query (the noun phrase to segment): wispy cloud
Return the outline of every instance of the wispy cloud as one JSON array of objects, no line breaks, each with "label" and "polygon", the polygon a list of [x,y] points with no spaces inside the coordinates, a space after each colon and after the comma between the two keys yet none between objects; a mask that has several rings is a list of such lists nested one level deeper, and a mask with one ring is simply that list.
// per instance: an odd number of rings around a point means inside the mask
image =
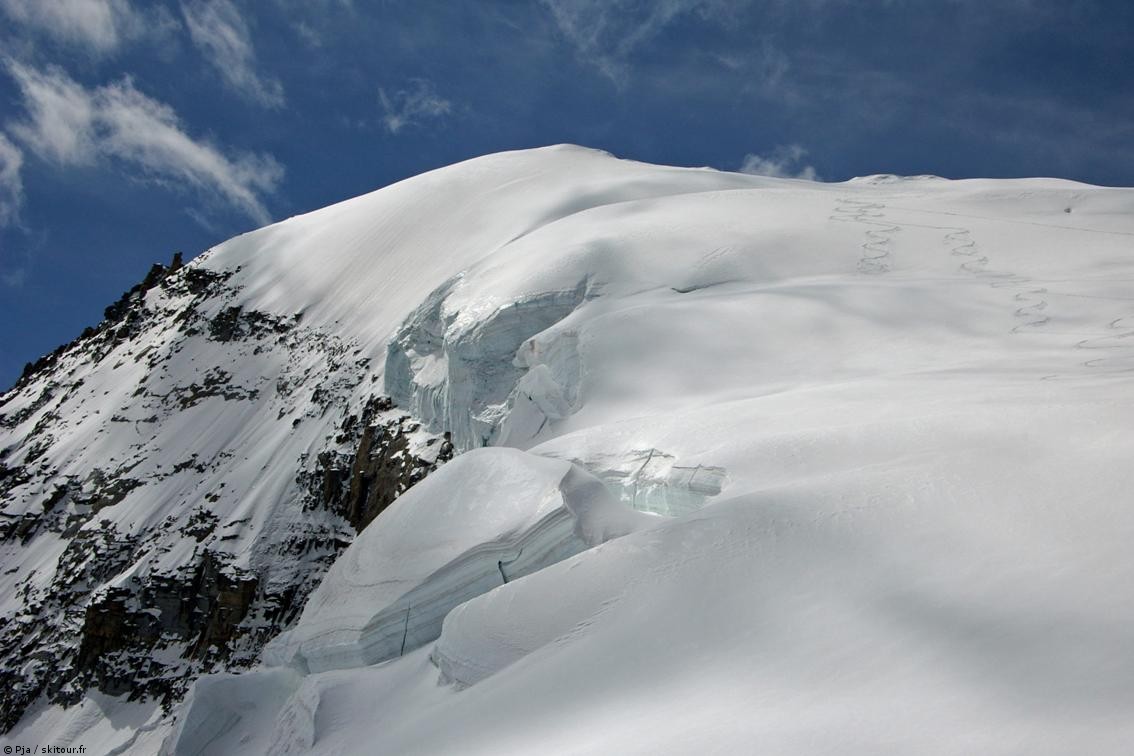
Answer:
[{"label": "wispy cloud", "polygon": [[[0,231],[14,225],[19,225],[19,216],[24,196],[21,172],[23,161],[23,152],[4,134],[0,132]],[[15,253],[7,244],[6,238],[0,237],[0,283],[10,287],[20,287],[24,283],[27,273],[27,266],[30,261],[30,251],[27,247]]]},{"label": "wispy cloud", "polygon": [[94,139],[94,100],[85,89],[65,75],[60,69],[52,68],[43,74],[16,62],[8,61],[7,71],[20,87],[27,115],[25,120],[9,124],[10,131],[33,152],[42,158],[63,165],[79,165],[93,163],[97,155]]},{"label": "wispy cloud", "polygon": [[397,134],[405,127],[420,124],[423,119],[440,117],[449,113],[452,108],[451,102],[439,96],[430,82],[423,79],[414,79],[410,82],[411,88],[389,93],[384,89],[379,89],[379,99],[384,112],[383,123],[390,133]]},{"label": "wispy cloud", "polygon": [[23,152],[2,133],[0,133],[0,228],[4,228],[17,220],[23,201],[23,187],[21,175],[23,160]]},{"label": "wispy cloud", "polygon": [[282,107],[285,101],[283,86],[278,80],[260,75],[256,69],[256,56],[249,29],[236,6],[229,0],[195,0],[181,5],[182,12],[192,40],[201,53],[218,71],[225,82],[232,90],[254,102],[270,108]]},{"label": "wispy cloud", "polygon": [[302,43],[312,49],[317,49],[323,47],[323,38],[313,26],[304,21],[300,21],[291,26]]},{"label": "wispy cloud", "polygon": [[630,58],[634,52],[651,41],[665,28],[683,15],[695,13],[701,18],[724,21],[733,18],[740,7],[747,5],[746,0],[539,0],[549,13],[560,33],[576,50],[581,59],[594,66],[619,87],[626,86],[630,76]]},{"label": "wispy cloud", "polygon": [[179,25],[166,8],[156,5],[139,10],[128,0],[0,0],[0,10],[14,23],[47,36],[61,43],[77,46],[97,55],[106,55],[114,52],[126,42],[143,38],[159,42],[165,40]]},{"label": "wispy cloud", "polygon": [[129,78],[98,88],[85,88],[56,67],[40,71],[10,60],[6,69],[19,86],[27,113],[24,120],[9,124],[9,132],[37,156],[61,166],[88,165],[107,160],[125,169],[130,175],[174,188],[192,187],[205,195],[219,195],[239,211],[261,224],[271,221],[263,197],[276,189],[284,170],[271,156],[226,152],[204,139],[195,139],[187,134],[175,112],[168,106],[139,92]]},{"label": "wispy cloud", "polygon": [[0,0],[0,7],[11,20],[40,30],[61,41],[81,44],[96,52],[105,53],[114,49],[139,26],[140,19],[127,0]]},{"label": "wispy cloud", "polygon": [[782,178],[794,178],[815,181],[820,179],[816,170],[811,164],[803,164],[803,160],[807,153],[806,149],[797,144],[776,147],[769,155],[765,156],[753,153],[748,153],[743,160],[739,170],[743,173]]}]

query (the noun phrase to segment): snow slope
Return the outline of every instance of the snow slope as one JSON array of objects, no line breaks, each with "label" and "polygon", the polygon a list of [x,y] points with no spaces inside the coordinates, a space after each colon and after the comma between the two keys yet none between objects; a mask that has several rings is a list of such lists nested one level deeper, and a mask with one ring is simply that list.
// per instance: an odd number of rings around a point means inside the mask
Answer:
[{"label": "snow slope", "polygon": [[[337,560],[294,626],[270,645],[256,671],[200,679],[163,744],[169,753],[687,753],[691,751],[795,753],[1123,753],[1133,738],[1134,668],[1130,491],[1134,417],[1128,398],[1134,363],[1134,192],[1050,179],[956,181],[878,176],[826,184],[643,165],[574,146],[481,157],[231,240],[198,265],[234,273],[241,308],[280,315],[302,312],[304,326],[338,338],[366,362],[365,379],[342,389],[356,406],[377,384],[430,432],[451,431],[462,454],[394,503]],[[331,431],[338,418],[310,419],[273,437],[275,406],[243,420],[270,481],[287,491],[295,456]],[[271,515],[275,493],[240,510],[258,522]]]},{"label": "snow slope", "polygon": [[[0,409],[0,614],[13,621],[0,625],[0,682],[10,693],[0,701],[0,730],[50,704],[73,704],[93,689],[176,701],[185,682],[204,670],[246,665],[271,635],[292,622],[327,567],[365,521],[343,499],[356,499],[365,424],[381,421],[382,453],[408,442],[396,490],[414,481],[414,467],[429,466],[438,448],[397,411],[368,417],[383,389],[387,346],[432,291],[478,260],[546,223],[599,204],[688,190],[753,185],[749,178],[702,170],[691,180],[686,171],[625,163],[612,175],[610,157],[580,148],[564,147],[539,152],[498,155],[427,174],[359,198],[232,239],[177,271],[165,271],[126,294],[94,332],[63,348],[2,398]],[[449,418],[430,418],[433,429],[440,432]],[[346,492],[329,491],[336,475]]]},{"label": "snow slope", "polygon": [[382,517],[382,527],[367,528],[339,558],[309,600],[297,628],[275,639],[265,652],[265,658],[309,672],[362,666],[393,658],[436,638],[447,612],[467,600],[596,545],[652,523],[652,518],[616,501],[599,480],[572,464],[506,449],[478,449],[457,458],[399,500]]}]

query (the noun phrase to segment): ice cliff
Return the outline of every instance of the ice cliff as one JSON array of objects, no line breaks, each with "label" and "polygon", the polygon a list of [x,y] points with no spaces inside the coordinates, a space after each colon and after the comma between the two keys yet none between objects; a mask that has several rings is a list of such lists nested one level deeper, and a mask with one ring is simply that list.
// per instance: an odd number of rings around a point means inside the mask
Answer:
[{"label": "ice cliff", "polygon": [[[86,335],[36,364],[0,402],[0,482],[5,736],[25,740],[65,731],[68,742],[120,753],[541,753],[836,752],[1124,753],[1134,733],[1127,714],[1134,699],[1133,606],[1123,598],[1134,575],[1131,452],[1134,192],[1050,179],[956,181],[878,176],[831,184],[648,165],[562,145],[477,158],[230,240],[183,266],[157,268]],[[442,433],[450,432],[458,454],[438,465]]]}]

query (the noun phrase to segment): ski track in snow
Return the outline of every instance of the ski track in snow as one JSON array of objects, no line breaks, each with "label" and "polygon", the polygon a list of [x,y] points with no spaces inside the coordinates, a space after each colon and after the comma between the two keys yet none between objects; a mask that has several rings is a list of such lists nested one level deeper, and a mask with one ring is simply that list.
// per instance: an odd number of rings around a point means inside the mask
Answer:
[{"label": "ski track in snow", "polygon": [[875,275],[889,272],[892,264],[892,235],[901,230],[901,226],[883,221],[885,205],[881,203],[847,198],[840,198],[830,220],[862,224],[876,227],[865,231],[866,238],[860,246],[862,253],[857,265],[859,272],[870,275]]},{"label": "ski track in snow", "polygon": [[[160,465],[217,461],[241,473],[221,472],[190,502],[217,517],[215,540],[236,551],[229,530],[274,543],[312,526],[316,512],[295,502],[297,458],[314,496],[355,463],[356,436],[374,427],[313,404],[318,391],[343,400],[385,391],[420,430],[451,431],[460,452],[395,500],[345,545],[314,592],[248,672],[201,676],[171,715],[91,698],[70,709],[45,704],[17,737],[92,738],[97,752],[169,754],[534,753],[836,752],[1125,753],[1133,733],[1134,653],[1128,642],[1134,607],[1117,600],[1134,578],[1129,429],[1134,423],[1121,379],[1134,370],[1134,300],[1120,288],[1134,273],[1122,246],[1134,193],[1048,180],[959,182],[903,179],[836,185],[650,166],[568,146],[479,158],[236,239],[200,259],[220,269],[245,265],[233,303],[266,314],[303,313],[304,326],[341,339],[293,364],[301,338],[266,334],[224,396],[184,416],[217,420],[147,426],[126,395],[101,408],[126,418],[94,428],[60,418],[59,434],[117,432],[114,461],[165,445]],[[202,337],[200,351],[152,378],[153,401],[179,401],[174,383],[239,355]],[[55,407],[24,390],[12,403],[29,428]],[[311,366],[342,352],[343,385],[330,387]],[[272,569],[304,570],[304,561],[283,550],[262,557]],[[139,522],[167,505],[140,492],[130,501]],[[26,451],[3,442],[0,463],[25,462]],[[1074,208],[1092,229],[1057,225]],[[169,544],[196,550],[191,538],[170,536]],[[100,511],[122,518],[123,501]]]},{"label": "ski track in snow", "polygon": [[1006,288],[1019,290],[1013,295],[1013,301],[1016,305],[1013,315],[1025,321],[1010,328],[1012,333],[1019,333],[1024,329],[1033,329],[1046,325],[1051,319],[1044,311],[1048,308],[1048,301],[1042,297],[1049,291],[1044,287],[1029,288],[1034,281],[1029,277],[1012,272],[993,270],[988,267],[990,260],[978,247],[970,229],[958,227],[950,230],[945,237],[946,241],[956,245],[949,254],[970,258],[958,268],[979,277],[997,279],[989,284],[994,288]]},{"label": "ski track in snow", "polygon": [[1134,342],[1125,341],[1134,337],[1134,316],[1122,316],[1109,322],[1107,327],[1112,333],[1081,340],[1074,345],[1077,350],[1104,350],[1109,352],[1120,351],[1119,355],[1094,357],[1081,363],[1084,367],[1097,368],[1108,368],[1116,372],[1126,373],[1134,370]]},{"label": "ski track in snow", "polygon": [[[634,227],[636,204],[577,213],[554,234],[542,227],[516,240],[487,278],[471,269],[460,284],[473,292],[542,254],[552,272],[498,294],[504,303],[575,285],[583,269],[604,291],[524,342],[525,366],[556,375],[547,388],[572,387],[572,402],[533,423],[536,456],[572,462],[637,509],[649,504],[675,517],[609,541],[592,537],[576,555],[530,563],[519,542],[531,524],[492,536],[493,552],[470,543],[413,578],[418,584],[377,601],[358,598],[405,574],[412,554],[376,568],[377,546],[410,511],[390,510],[338,563],[293,633],[307,660],[320,658],[277,714],[293,731],[276,742],[281,753],[343,750],[335,725],[318,723],[332,711],[344,722],[359,695],[376,720],[359,728],[393,751],[523,752],[532,748],[532,732],[561,751],[687,752],[700,739],[717,751],[753,740],[703,702],[705,689],[742,703],[771,752],[801,752],[820,732],[836,732],[841,752],[876,752],[880,738],[906,752],[927,752],[923,723],[959,716],[978,753],[1026,738],[988,734],[1018,726],[1030,743],[1045,742],[1048,726],[1061,745],[1075,739],[1051,719],[1002,712],[987,701],[1019,703],[1003,680],[1019,678],[1028,692],[1046,686],[1058,702],[1065,683],[1084,685],[1097,701],[1119,705],[1124,689],[1091,691],[1098,673],[1080,659],[1060,662],[1065,637],[1050,617],[1079,611],[1087,628],[1108,612],[1109,584],[1088,564],[1106,538],[1083,553],[1062,541],[1070,518],[1089,506],[1104,511],[1124,482],[1091,490],[1071,513],[1057,508],[1083,490],[1067,476],[1098,480],[1093,461],[1110,470],[1114,450],[1075,451],[1095,436],[1095,415],[1075,427],[1070,451],[1036,429],[1077,416],[1020,389],[1063,353],[1035,339],[1062,339],[1079,354],[1094,350],[1069,381],[1089,372],[1116,373],[1134,342],[1134,317],[1105,317],[1106,327],[1073,339],[1053,326],[1072,315],[1087,324],[1104,306],[1059,307],[1079,294],[1038,267],[1056,256],[1047,248],[1033,267],[1022,243],[999,247],[998,230],[948,211],[948,226],[912,222],[922,210],[894,206],[901,189],[835,197],[828,219],[854,230],[821,236],[834,252],[859,234],[855,264],[811,261],[799,227],[776,227],[778,205],[810,221],[831,202],[830,188],[790,185],[781,194],[759,193],[756,228],[729,235],[725,214],[706,222],[721,239],[678,239],[681,228]],[[857,358],[831,352],[860,328],[873,335],[872,345],[902,345],[847,375],[860,413],[835,399],[794,398],[800,384]],[[912,365],[946,376],[904,405],[885,382],[871,400],[871,375]],[[675,407],[692,382],[649,397],[647,391],[686,367],[657,358],[678,345],[705,403],[685,416]],[[702,511],[682,510],[682,500],[647,502],[663,484],[713,496],[721,492],[725,468],[736,491]],[[751,385],[776,376],[757,399],[728,384],[715,397],[704,387],[718,366],[727,363]],[[479,467],[466,455],[423,486],[443,487],[507,455],[483,450]],[[920,346],[892,324],[897,319],[931,340],[966,344],[954,354],[903,357]],[[482,482],[482,497],[500,504],[517,489],[492,487],[519,468],[506,466]],[[606,390],[614,405],[632,395],[625,416],[587,415],[589,403]],[[359,663],[339,650],[382,634],[387,648]],[[789,362],[808,350],[823,355],[794,372],[757,374],[769,360]],[[465,536],[472,522],[439,515],[438,544]],[[445,317],[462,318],[461,306],[438,300],[437,322],[421,333],[449,337]],[[426,377],[439,375],[425,351],[407,340],[406,355]],[[276,668],[220,683],[253,693]],[[444,497],[407,496],[417,510],[466,494],[468,479]],[[350,623],[332,617],[365,613],[361,636],[334,640]],[[572,333],[571,362],[550,347],[561,326]],[[514,719],[478,736],[476,724],[503,709]],[[610,388],[594,365],[632,367]],[[1106,664],[1133,665],[1104,634]],[[958,321],[944,336],[916,318]],[[195,708],[198,724],[209,719],[206,686]],[[422,598],[444,586],[445,601],[423,608]],[[715,654],[726,654],[729,673],[714,675]],[[672,199],[666,217],[680,217],[686,199]],[[595,351],[606,340],[615,345],[605,365]],[[834,696],[836,709],[820,708],[809,697]],[[1036,373],[1013,374],[1015,355]],[[792,734],[767,741],[784,720]],[[872,693],[893,680],[894,698]],[[451,387],[438,380],[428,386],[440,396]],[[989,390],[1011,397],[1003,410]],[[1126,732],[1118,725],[1100,730],[1104,737]],[[821,198],[804,213],[800,197]],[[934,278],[901,275],[920,267]],[[580,742],[580,724],[597,734]],[[651,714],[627,715],[643,703]],[[537,460],[510,455],[522,467]]]},{"label": "ski track in snow", "polygon": [[[970,228],[937,226],[904,222],[905,227],[946,230],[945,241],[953,246],[950,255],[968,258],[959,266],[959,270],[984,278],[996,279],[989,283],[992,288],[1013,290],[1014,315],[1025,321],[1012,327],[1010,332],[1059,337],[1072,335],[1061,331],[1037,331],[1051,322],[1052,318],[1048,313],[1051,298],[1060,297],[1134,302],[1134,297],[1118,298],[1051,290],[1032,277],[1011,271],[989,269],[990,257],[981,250]],[[1097,334],[1074,342],[1070,347],[1076,350],[1097,350],[1117,353],[1077,361],[1077,366],[1102,374],[1122,374],[1134,372],[1134,340],[1126,341],[1134,336],[1134,315],[1126,315],[1108,320]],[[1114,235],[1132,235],[1125,232],[1101,230],[1013,220],[1005,221],[1056,229]],[[901,207],[897,209],[913,212],[990,219],[958,213]],[[1040,376],[1040,381],[1073,380],[1074,375],[1057,373]],[[880,203],[871,203],[871,208],[881,211],[885,206]],[[834,218],[838,220],[860,220],[845,218]]]},{"label": "ski track in snow", "polygon": [[[1010,328],[1011,333],[1035,332],[1051,322],[1049,297],[1093,297],[1050,290],[1029,276],[990,268],[990,257],[979,248],[970,228],[931,225],[905,222],[899,224],[885,220],[887,205],[881,202],[840,198],[830,220],[864,224],[878,227],[866,231],[866,239],[860,246],[863,252],[857,266],[861,273],[873,275],[889,272],[892,268],[893,252],[893,235],[904,228],[919,228],[945,231],[945,242],[952,245],[949,254],[967,259],[959,265],[958,270],[991,280],[989,284],[992,288],[1013,290],[1014,316],[1024,321]],[[1134,316],[1123,316],[1109,321],[1099,335],[1074,342],[1073,348],[1079,350],[1102,350],[1119,353],[1077,361],[1080,367],[1103,373],[1134,373],[1134,342],[1123,341],[1134,336]],[[1128,235],[1124,232],[1109,231],[1017,221],[1023,224],[1078,231]],[[1074,377],[1061,374],[1042,375],[1039,380],[1065,380]],[[939,212],[910,208],[897,208],[922,213]],[[1064,336],[1059,332],[1051,332],[1049,336]],[[940,214],[962,216],[962,214],[941,212]]]}]

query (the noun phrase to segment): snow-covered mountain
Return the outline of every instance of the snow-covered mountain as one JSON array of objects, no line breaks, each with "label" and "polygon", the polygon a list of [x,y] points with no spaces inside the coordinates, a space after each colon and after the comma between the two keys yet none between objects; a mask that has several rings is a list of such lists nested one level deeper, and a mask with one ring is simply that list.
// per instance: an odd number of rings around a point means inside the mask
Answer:
[{"label": "snow-covered mountain", "polygon": [[[881,175],[828,184],[641,164],[563,145],[469,160],[228,241],[185,265],[158,266],[80,339],[33,365],[0,403],[1,580],[0,663],[5,742],[85,745],[96,752],[241,753],[1125,753],[1134,738],[1133,496],[1134,192],[1050,179],[954,181]],[[448,431],[458,455],[437,459]]]}]

